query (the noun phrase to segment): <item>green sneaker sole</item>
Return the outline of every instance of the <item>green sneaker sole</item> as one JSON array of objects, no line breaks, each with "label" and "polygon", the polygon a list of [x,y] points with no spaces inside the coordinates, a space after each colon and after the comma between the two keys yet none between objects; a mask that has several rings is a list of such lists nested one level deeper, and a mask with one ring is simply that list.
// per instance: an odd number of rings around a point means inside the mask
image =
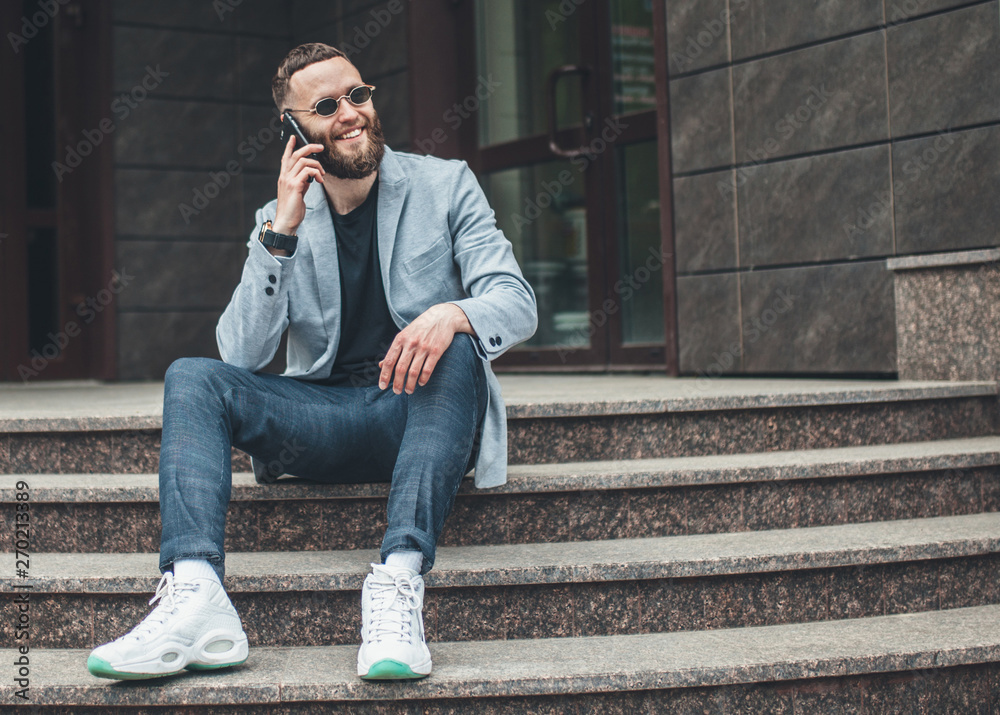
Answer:
[{"label": "green sneaker sole", "polygon": [[[103,678],[119,680],[138,680],[159,678],[171,676],[183,672],[184,668],[171,672],[151,674],[143,673],[134,673],[119,671],[113,668],[108,661],[92,655],[88,657],[87,668],[92,675]],[[243,660],[230,663],[213,665],[189,664],[185,669],[192,670],[213,670],[243,664],[248,659],[244,658]]]},{"label": "green sneaker sole", "polygon": [[150,674],[144,673],[134,673],[119,671],[113,668],[108,661],[92,655],[88,657],[87,666],[88,671],[93,675],[97,677],[119,680],[138,680],[158,678],[178,674],[181,670],[165,673]]},{"label": "green sneaker sole", "polygon": [[415,679],[427,677],[426,674],[420,674],[414,673],[408,665],[391,659],[384,659],[371,665],[367,674],[361,677],[367,680],[392,680]]}]

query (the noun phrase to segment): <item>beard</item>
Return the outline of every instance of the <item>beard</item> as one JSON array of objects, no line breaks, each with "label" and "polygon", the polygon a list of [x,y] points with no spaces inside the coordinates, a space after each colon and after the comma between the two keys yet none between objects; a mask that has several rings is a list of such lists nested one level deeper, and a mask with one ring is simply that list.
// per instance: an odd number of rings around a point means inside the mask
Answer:
[{"label": "beard", "polygon": [[340,179],[362,179],[367,177],[377,170],[384,156],[385,141],[381,123],[376,113],[373,122],[363,125],[367,133],[367,143],[365,149],[360,152],[344,152],[338,147],[336,139],[327,139],[324,143],[326,149],[320,156],[319,160],[325,171]]}]

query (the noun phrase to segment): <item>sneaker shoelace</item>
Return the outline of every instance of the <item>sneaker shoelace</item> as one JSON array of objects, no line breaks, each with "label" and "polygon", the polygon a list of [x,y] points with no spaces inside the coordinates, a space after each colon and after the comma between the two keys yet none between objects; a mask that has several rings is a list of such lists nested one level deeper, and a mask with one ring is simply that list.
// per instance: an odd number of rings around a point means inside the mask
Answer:
[{"label": "sneaker shoelace", "polygon": [[396,574],[391,583],[375,582],[371,583],[372,603],[372,615],[369,627],[369,641],[380,642],[388,640],[412,644],[411,619],[411,611],[421,608],[421,600],[413,579],[403,574]]},{"label": "sneaker shoelace", "polygon": [[163,575],[149,603],[152,606],[158,599],[160,602],[149,615],[125,636],[139,640],[149,635],[165,623],[167,619],[177,611],[177,606],[186,601],[189,594],[186,592],[193,592],[198,590],[198,585],[190,583],[174,581],[173,572],[167,571]]}]

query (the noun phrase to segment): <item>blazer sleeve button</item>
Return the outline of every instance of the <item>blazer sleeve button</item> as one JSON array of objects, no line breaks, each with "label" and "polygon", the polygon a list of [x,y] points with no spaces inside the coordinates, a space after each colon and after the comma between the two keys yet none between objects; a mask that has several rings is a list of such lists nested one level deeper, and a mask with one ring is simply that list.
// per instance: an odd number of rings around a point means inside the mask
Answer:
[{"label": "blazer sleeve button", "polygon": [[274,293],[274,289],[269,286],[265,289],[265,293],[269,296],[273,295]]},{"label": "blazer sleeve button", "polygon": [[491,336],[489,339],[489,341],[490,345],[495,347],[497,343],[495,338]]}]

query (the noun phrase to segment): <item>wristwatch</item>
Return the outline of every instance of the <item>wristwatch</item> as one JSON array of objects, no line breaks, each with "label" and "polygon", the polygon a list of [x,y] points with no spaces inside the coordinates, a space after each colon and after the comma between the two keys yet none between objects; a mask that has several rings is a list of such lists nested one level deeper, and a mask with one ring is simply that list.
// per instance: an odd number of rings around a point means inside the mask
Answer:
[{"label": "wristwatch", "polygon": [[272,224],[271,220],[267,220],[262,227],[259,236],[259,240],[264,246],[271,247],[281,250],[287,250],[290,254],[294,252],[297,245],[298,237],[293,235],[288,235],[277,233],[271,229]]}]

